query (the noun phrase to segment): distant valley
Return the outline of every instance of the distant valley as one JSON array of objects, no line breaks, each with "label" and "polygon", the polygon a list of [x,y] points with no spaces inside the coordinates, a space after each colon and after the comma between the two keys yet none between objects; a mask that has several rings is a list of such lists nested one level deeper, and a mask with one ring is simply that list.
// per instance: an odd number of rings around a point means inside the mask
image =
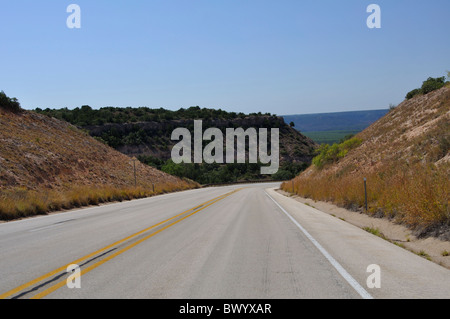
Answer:
[{"label": "distant valley", "polygon": [[338,143],[347,136],[359,133],[381,118],[388,113],[389,109],[382,109],[378,110],[354,111],[327,113],[309,114],[287,115],[282,116],[286,123],[293,123],[295,128],[303,134],[307,136],[319,144],[325,143],[328,144]]}]

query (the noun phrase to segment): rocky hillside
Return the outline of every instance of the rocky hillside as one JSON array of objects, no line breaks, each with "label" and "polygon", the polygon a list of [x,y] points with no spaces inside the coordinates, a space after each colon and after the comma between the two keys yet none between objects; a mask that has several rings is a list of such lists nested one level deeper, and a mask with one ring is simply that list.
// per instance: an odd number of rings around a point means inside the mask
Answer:
[{"label": "rocky hillside", "polygon": [[341,144],[330,147],[322,147],[318,156],[313,160],[314,164],[294,180],[294,184],[285,183],[284,190],[293,191],[292,186],[297,194],[319,200],[327,200],[352,209],[364,211],[364,196],[363,179],[367,178],[369,214],[380,217],[385,216],[406,224],[416,230],[418,235],[434,234],[450,240],[450,210],[449,206],[450,192],[449,182],[450,178],[450,85],[446,86],[427,94],[420,94],[403,102],[385,116],[352,139]]},{"label": "rocky hillside", "polygon": [[[177,141],[171,141],[170,137],[173,130],[178,127],[185,127],[193,130],[193,120],[165,120],[157,122],[143,122],[116,124],[112,123],[101,125],[83,126],[92,136],[106,140],[110,143],[115,144],[113,137],[117,137],[120,142],[116,142],[115,148],[125,154],[132,156],[137,156],[141,155],[152,156],[166,160],[170,158],[171,154],[171,150]],[[280,162],[310,162],[312,158],[313,152],[316,146],[314,142],[286,124],[281,117],[271,116],[248,116],[243,118],[229,119],[209,119],[203,121],[203,130],[212,127],[218,128],[225,134],[226,128],[236,128],[241,127],[245,129],[250,127],[257,128],[280,128]]]},{"label": "rocky hillside", "polygon": [[[202,184],[254,179],[284,179],[291,178],[309,165],[317,145],[312,140],[285,123],[283,118],[269,114],[248,114],[228,112],[219,110],[195,107],[173,111],[162,109],[138,108],[117,108],[109,107],[95,110],[87,106],[70,110],[66,109],[52,110],[48,109],[44,110],[36,109],[38,113],[65,120],[88,132],[92,136],[124,154],[137,157],[143,162],[173,174],[195,180]],[[217,165],[213,164],[195,165],[181,165],[175,168],[170,161],[172,147],[179,142],[170,140],[173,130],[180,127],[189,129],[193,137],[194,120],[202,120],[202,127],[203,131],[211,127],[218,128],[225,134],[226,128],[265,128],[270,129],[279,127],[280,137],[279,143],[280,149],[280,169],[277,175],[266,176],[260,175],[258,167],[246,164],[234,165]]]}]

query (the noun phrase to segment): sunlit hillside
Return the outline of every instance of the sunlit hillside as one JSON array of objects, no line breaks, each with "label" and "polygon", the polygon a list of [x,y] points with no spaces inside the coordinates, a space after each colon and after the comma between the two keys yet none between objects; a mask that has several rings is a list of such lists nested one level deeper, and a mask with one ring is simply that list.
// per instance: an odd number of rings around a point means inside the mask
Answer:
[{"label": "sunlit hillside", "polygon": [[317,157],[313,160],[314,164],[291,182],[284,183],[282,189],[317,200],[331,201],[341,206],[360,211],[365,211],[364,178],[367,178],[368,214],[378,217],[387,217],[412,227],[419,236],[432,235],[450,239],[449,183],[450,177],[450,86],[446,86],[427,94],[420,94],[406,100],[368,128],[350,140],[333,146],[322,146]]},{"label": "sunlit hillside", "polygon": [[159,193],[186,189],[198,186],[198,184],[188,180],[184,180],[162,172],[136,161],[96,140],[69,123],[32,112],[21,110],[14,112],[2,107],[0,113],[0,219],[9,219],[63,209],[115,200],[121,200],[148,196]]}]

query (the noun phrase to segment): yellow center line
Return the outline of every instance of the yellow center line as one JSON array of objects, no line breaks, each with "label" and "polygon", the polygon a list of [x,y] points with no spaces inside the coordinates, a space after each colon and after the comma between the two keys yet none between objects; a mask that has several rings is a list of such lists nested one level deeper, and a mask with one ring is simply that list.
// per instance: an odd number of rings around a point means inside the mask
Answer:
[{"label": "yellow center line", "polygon": [[[112,259],[134,247],[148,239],[178,223],[187,218],[195,214],[219,201],[225,198],[238,191],[239,190],[234,191],[229,193],[206,205],[199,205],[200,208],[172,223],[152,233],[145,237],[125,247],[111,255],[99,261],[83,270],[81,270],[80,275],[81,276],[87,273],[103,264]],[[32,297],[31,299],[40,299],[46,296],[67,284],[67,280],[64,280],[52,286]]]},{"label": "yellow center line", "polygon": [[[37,278],[9,291],[5,293],[0,295],[0,299],[4,299],[16,294],[21,291],[42,281],[63,271],[66,271],[67,267],[72,264],[78,264],[85,260],[90,258],[104,251],[121,244],[150,230],[170,221],[187,213],[191,211],[195,211],[176,222],[164,227],[150,236],[144,237],[146,238],[140,240],[133,245],[141,242],[184,219],[213,204],[236,192],[241,189],[238,189],[223,195],[214,198],[172,217],[147,228],[129,236],[96,251],[78,259],[65,265]],[[203,207],[202,208],[196,211],[199,207]],[[113,255],[115,258],[116,253]],[[92,266],[86,269],[90,269]],[[126,249],[127,250],[133,246]],[[110,260],[110,258],[106,260]]]}]

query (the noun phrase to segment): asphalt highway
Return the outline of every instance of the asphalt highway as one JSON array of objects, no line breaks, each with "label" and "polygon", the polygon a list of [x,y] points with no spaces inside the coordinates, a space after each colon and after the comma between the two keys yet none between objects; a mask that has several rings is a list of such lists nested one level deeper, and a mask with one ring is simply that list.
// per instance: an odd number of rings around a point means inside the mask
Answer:
[{"label": "asphalt highway", "polygon": [[[144,199],[92,207],[0,224],[0,298],[51,299],[112,298],[184,298],[191,299],[214,298],[238,299],[281,298],[291,299],[310,298],[450,298],[450,271],[343,221],[281,195],[274,190],[280,184],[249,184],[199,189],[162,195]],[[67,270],[69,265],[77,265],[72,272]]]}]

